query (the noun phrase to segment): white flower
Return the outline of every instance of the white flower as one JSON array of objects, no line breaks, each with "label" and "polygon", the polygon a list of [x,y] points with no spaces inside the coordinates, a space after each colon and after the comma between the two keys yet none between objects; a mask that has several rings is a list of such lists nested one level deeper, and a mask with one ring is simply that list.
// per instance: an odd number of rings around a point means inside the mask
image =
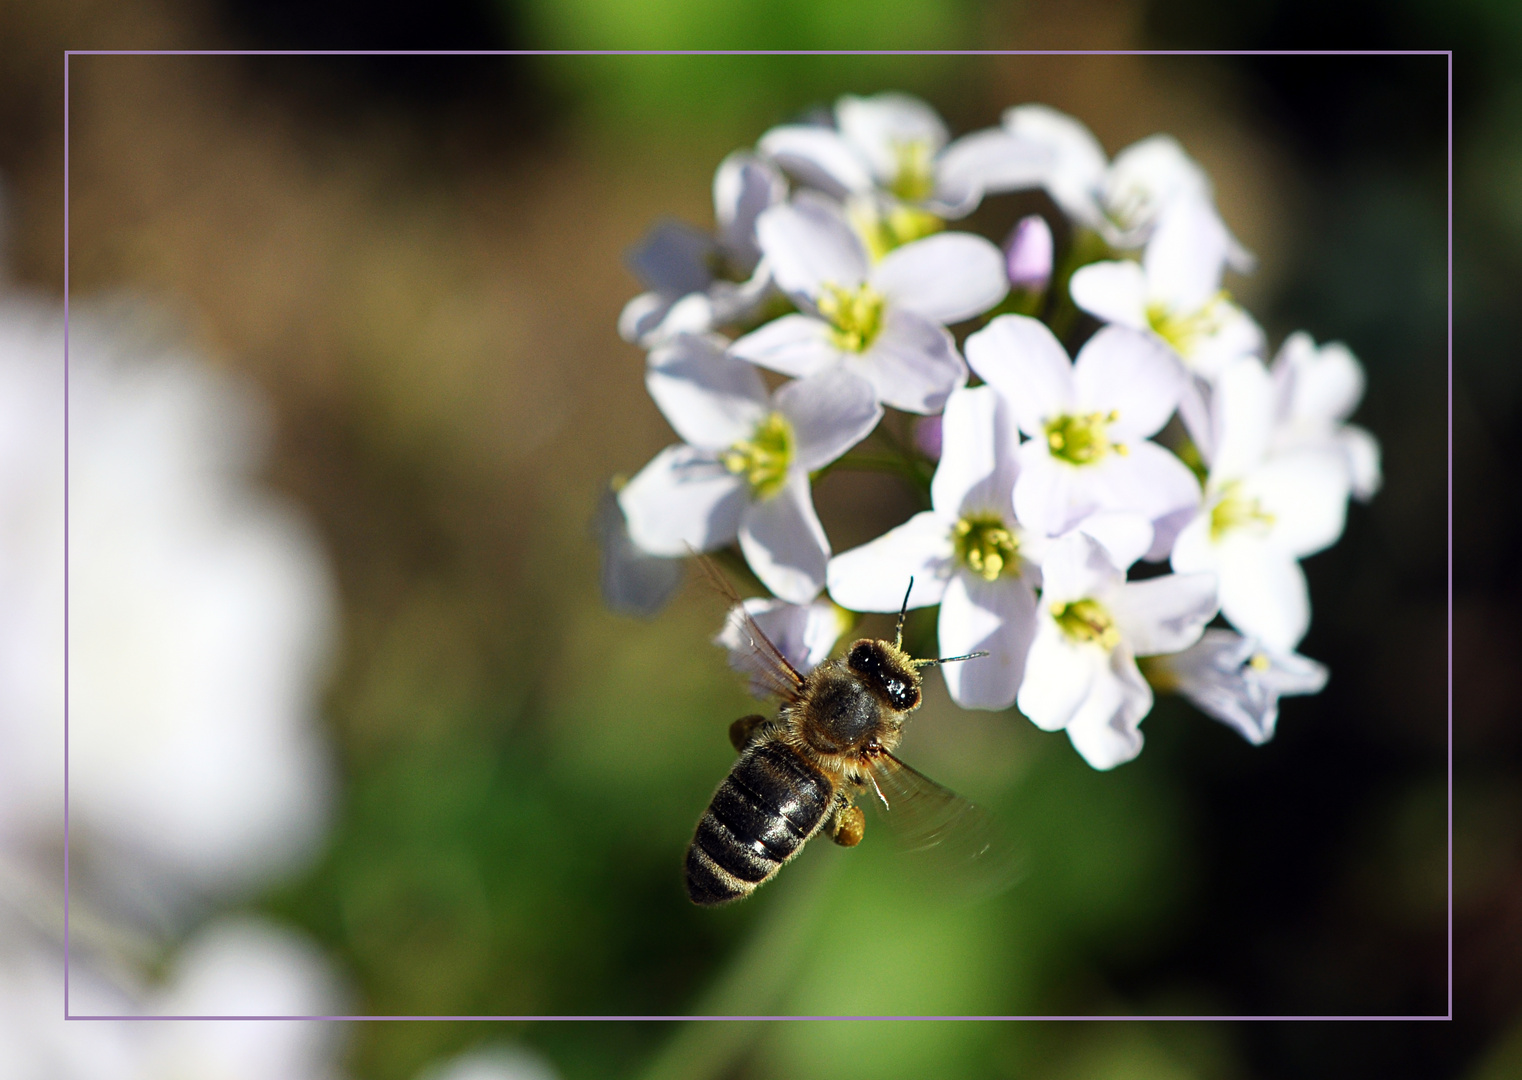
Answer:
[{"label": "white flower", "polygon": [[1175,206],[1157,226],[1145,250],[1141,264],[1127,260],[1092,263],[1076,270],[1069,287],[1076,306],[1110,323],[1153,332],[1169,344],[1192,371],[1208,380],[1215,378],[1228,362],[1242,355],[1262,353],[1264,336],[1255,321],[1220,288],[1229,249],[1229,235],[1212,209],[1204,202],[1188,201]]},{"label": "white flower", "polygon": [[1095,769],[1109,769],[1138,755],[1144,742],[1138,726],[1154,702],[1152,692],[1136,667],[1135,657],[1180,651],[1195,642],[1217,610],[1215,580],[1211,574],[1174,574],[1128,583],[1102,545],[1087,535],[1078,532],[1054,542],[1042,564],[1043,582],[1037,624],[1017,702],[1022,713],[1044,731],[1066,729],[1075,748]]},{"label": "white flower", "polygon": [[946,404],[941,458],[931,487],[932,507],[871,542],[831,559],[828,576],[830,596],[847,608],[864,611],[899,611],[911,575],[915,581],[908,602],[912,608],[940,604],[938,629],[939,651],[948,656],[987,650],[990,656],[942,667],[951,697],[964,707],[1003,709],[1012,704],[1022,680],[1033,628],[1039,572],[1024,550],[1026,537],[1014,513],[1011,495],[1017,473],[1016,446],[1019,437],[1009,408],[992,387],[956,390]]},{"label": "white flower", "polygon": [[1210,716],[1230,726],[1251,743],[1259,746],[1273,737],[1278,714],[1278,699],[1282,696],[1319,693],[1329,677],[1324,665],[1298,654],[1274,652],[1228,629],[1207,629],[1198,642],[1179,653],[1152,658],[1145,667],[1149,681],[1160,689],[1177,691]]},{"label": "white flower", "polygon": [[[162,902],[182,893],[237,889],[291,868],[314,849],[326,816],[331,781],[316,712],[333,636],[334,586],[318,543],[303,518],[248,483],[260,446],[259,402],[248,389],[193,357],[149,340],[140,310],[107,316],[76,307],[71,322],[69,484],[70,801],[72,842],[112,873],[147,881]],[[0,309],[0,402],[50,429],[34,443],[4,446],[0,471],[3,618],[0,622],[0,760],[25,778],[0,800],[0,818],[14,837],[55,836],[62,803],[62,442],[62,326],[56,311],[12,300]]]},{"label": "white flower", "polygon": [[716,236],[676,222],[659,225],[629,257],[630,266],[650,290],[629,301],[619,318],[619,332],[626,340],[649,346],[678,332],[703,333],[750,317],[768,296],[771,281],[755,241],[755,220],[762,211],[786,198],[787,183],[771,164],[743,151],[727,156],[715,174],[713,194],[717,232]]},{"label": "white flower", "polygon": [[1257,358],[1241,358],[1222,372],[1212,396],[1213,452],[1202,511],[1180,532],[1170,560],[1176,571],[1211,571],[1219,575],[1222,612],[1232,624],[1276,652],[1289,653],[1303,636],[1309,624],[1310,610],[1305,578],[1297,560],[1331,545],[1342,532],[1348,489],[1347,471],[1341,455],[1329,448],[1294,449],[1277,455],[1268,452],[1277,407],[1269,374]]},{"label": "white flower", "polygon": [[643,617],[652,616],[665,606],[683,580],[685,564],[680,558],[652,555],[636,545],[630,537],[623,511],[617,500],[616,487],[610,486],[599,500],[592,526],[601,553],[600,582],[603,599],[609,608],[619,613]]},{"label": "white flower", "polygon": [[939,412],[951,390],[965,381],[966,369],[944,325],[967,319],[997,304],[1008,290],[1003,254],[989,241],[967,233],[944,233],[902,246],[872,266],[859,239],[840,217],[817,203],[781,205],[763,213],[756,229],[778,285],[793,296],[805,313],[784,316],[739,339],[731,347],[731,354],[791,376],[803,377],[840,365],[869,380],[882,403],[907,411],[925,413]]},{"label": "white flower", "polygon": [[751,692],[759,698],[771,694],[770,668],[760,661],[742,617],[742,611],[752,619],[766,637],[800,674],[807,674],[827,657],[841,635],[850,628],[851,616],[827,600],[800,605],[776,599],[750,598],[729,611],[723,630],[714,638],[714,643],[728,650],[730,667],[751,676]]},{"label": "white flower", "polygon": [[883,93],[870,97],[842,96],[835,107],[837,130],[817,125],[787,125],[771,129],[759,140],[758,149],[804,183],[843,201],[882,194],[899,203],[920,207],[941,218],[958,218],[974,210],[986,191],[1036,185],[1047,155],[1041,149],[1002,131],[978,132],[951,143],[944,123],[932,108],[919,99],[900,93]]},{"label": "white flower", "polygon": [[522,1047],[503,1045],[489,1045],[474,1048],[444,1062],[432,1065],[419,1074],[417,1080],[558,1080],[558,1075],[550,1063],[538,1055]]},{"label": "white flower", "polygon": [[736,539],[756,576],[777,596],[798,603],[811,602],[822,586],[830,548],[813,506],[808,476],[869,434],[883,414],[867,381],[838,367],[785,385],[769,396],[756,369],[724,355],[720,339],[681,335],[652,351],[646,379],[650,393],[684,443],[664,449],[618,494],[632,540],[654,555],[677,555],[720,548]]},{"label": "white flower", "polygon": [[1270,449],[1274,454],[1302,448],[1334,448],[1345,458],[1352,495],[1366,502],[1381,485],[1380,447],[1376,439],[1364,428],[1344,422],[1362,399],[1365,381],[1362,367],[1347,346],[1337,341],[1318,347],[1308,333],[1298,332],[1287,338],[1274,360],[1271,371],[1278,400],[1275,428]]},{"label": "white flower", "polygon": [[[1038,181],[1071,219],[1099,233],[1113,247],[1132,250],[1146,243],[1159,222],[1180,203],[1196,203],[1215,216],[1212,188],[1208,176],[1173,137],[1161,133],[1131,145],[1108,164],[1103,147],[1083,123],[1048,106],[1032,104],[1010,108],[1003,114],[1003,128],[1024,143],[1043,147],[1048,155],[1045,170]],[[1234,269],[1246,271],[1254,263],[1251,255],[1228,235],[1229,260]]]},{"label": "white flower", "polygon": [[1176,407],[1186,374],[1167,348],[1145,334],[1119,327],[1102,328],[1081,350],[1075,364],[1045,325],[1026,316],[1001,316],[966,340],[970,366],[1008,400],[1021,430],[1032,437],[1017,450],[1020,469],[1013,496],[1015,514],[1026,527],[1043,535],[1060,535],[1078,526],[1087,516],[1103,510],[1135,513],[1147,518],[1156,532],[1149,558],[1165,557],[1178,527],[1199,503],[1200,489],[1194,475],[1176,456],[1145,438],[1162,428]]}]

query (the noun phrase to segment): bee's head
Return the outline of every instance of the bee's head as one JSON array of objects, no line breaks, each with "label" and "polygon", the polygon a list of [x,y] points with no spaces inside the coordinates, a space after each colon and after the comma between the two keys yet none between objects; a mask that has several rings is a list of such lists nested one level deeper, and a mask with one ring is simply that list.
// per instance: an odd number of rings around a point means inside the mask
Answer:
[{"label": "bee's head", "polygon": [[846,658],[847,665],[893,709],[900,712],[912,710],[921,702],[921,680],[915,665],[900,648],[892,643],[882,640],[860,639],[853,644]]}]

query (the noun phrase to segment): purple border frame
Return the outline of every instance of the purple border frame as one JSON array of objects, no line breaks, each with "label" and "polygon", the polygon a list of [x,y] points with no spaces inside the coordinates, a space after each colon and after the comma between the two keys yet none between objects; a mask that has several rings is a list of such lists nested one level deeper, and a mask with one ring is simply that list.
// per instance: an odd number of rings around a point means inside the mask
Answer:
[{"label": "purple border frame", "polygon": [[[1265,50],[1030,49],[1016,50],[292,50],[222,50],[87,49],[64,51],[64,237],[64,550],[64,1020],[373,1021],[628,1021],[918,1020],[1051,1021],[1452,1021],[1454,1017],[1453,822],[1453,50]],[[76,1015],[69,1012],[69,710],[68,431],[70,252],[70,144],[69,139],[70,61],[73,56],[631,56],[825,56],[847,55],[1026,56],[1444,56],[1447,62],[1447,329],[1446,659],[1447,759],[1447,1012],[1442,1015],[1079,1015],[917,1016],[503,1015],[484,1016],[312,1015]]]}]

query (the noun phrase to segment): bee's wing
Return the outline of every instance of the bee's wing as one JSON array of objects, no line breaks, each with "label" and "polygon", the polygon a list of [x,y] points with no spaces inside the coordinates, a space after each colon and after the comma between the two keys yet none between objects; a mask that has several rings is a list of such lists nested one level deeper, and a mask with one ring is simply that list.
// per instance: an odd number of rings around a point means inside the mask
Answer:
[{"label": "bee's wing", "polygon": [[746,653],[746,662],[742,666],[760,688],[786,701],[796,701],[805,679],[764,633],[745,609],[743,600],[712,559],[700,554],[696,557],[711,583],[731,604],[726,620],[726,629],[732,631],[739,648]]},{"label": "bee's wing", "polygon": [[982,893],[1000,892],[1016,881],[1017,865],[1013,849],[1006,842],[987,811],[922,774],[885,750],[870,757],[869,777],[876,790],[868,797],[882,812],[880,816],[904,850],[927,853],[937,867]]}]

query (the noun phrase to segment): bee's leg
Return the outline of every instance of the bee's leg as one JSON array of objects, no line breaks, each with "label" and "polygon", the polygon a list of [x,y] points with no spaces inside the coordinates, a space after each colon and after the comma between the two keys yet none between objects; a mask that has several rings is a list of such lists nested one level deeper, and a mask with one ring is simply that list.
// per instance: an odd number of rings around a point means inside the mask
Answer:
[{"label": "bee's leg", "polygon": [[767,718],[759,714],[751,714],[737,720],[730,725],[729,732],[729,737],[732,744],[737,751],[743,751],[752,740],[761,727],[767,722]]},{"label": "bee's leg", "polygon": [[860,807],[856,806],[853,799],[848,799],[837,806],[834,813],[824,827],[825,831],[836,844],[845,847],[853,847],[863,839],[865,821],[863,812]]}]

